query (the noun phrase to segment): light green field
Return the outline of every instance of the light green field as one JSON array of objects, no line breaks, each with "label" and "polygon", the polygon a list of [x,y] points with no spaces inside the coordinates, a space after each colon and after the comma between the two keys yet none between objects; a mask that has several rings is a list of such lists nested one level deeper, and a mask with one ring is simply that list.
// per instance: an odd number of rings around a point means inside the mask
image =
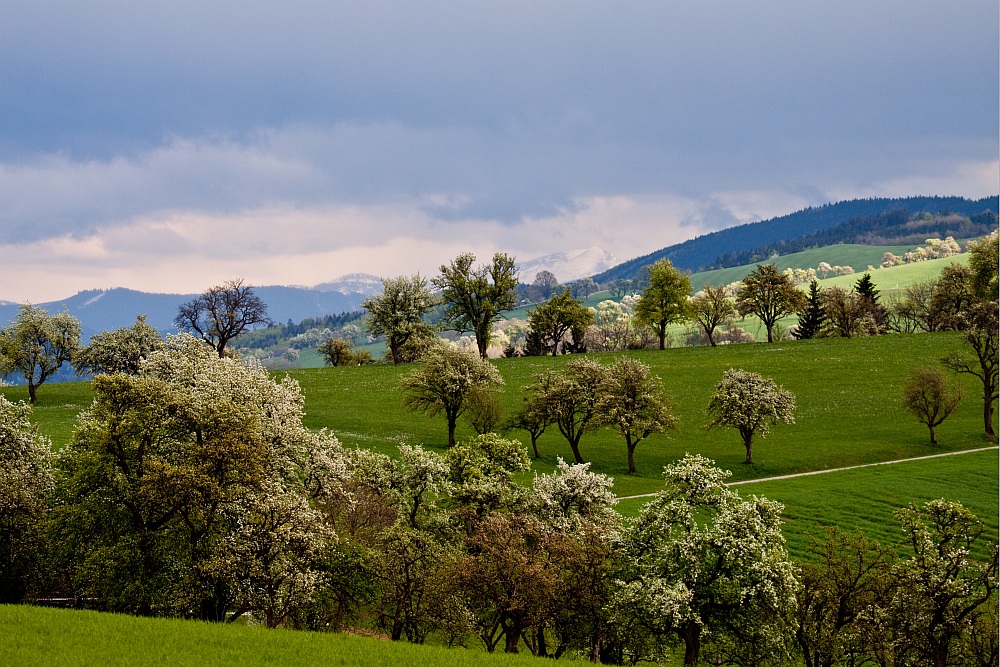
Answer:
[{"label": "light green field", "polygon": [[[895,511],[912,503],[920,503],[939,498],[961,502],[984,521],[987,536],[994,540],[998,539],[998,449],[813,475],[781,480],[752,482],[732,486],[745,498],[756,494],[785,504],[783,533],[790,553],[795,560],[807,559],[811,538],[823,538],[825,527],[836,526],[845,530],[859,529],[868,536],[886,545],[898,544],[902,536],[899,524],[892,515]],[[630,498],[619,501],[617,508],[625,516],[635,516],[647,498]],[[972,555],[985,560],[989,555],[981,548]]]},{"label": "light green field", "polygon": [[440,667],[472,667],[479,665],[510,667],[539,663],[539,659],[529,656],[498,654],[491,655],[478,650],[457,650],[330,633],[289,631],[168,619],[141,618],[86,611],[57,610],[26,606],[0,605],[0,665],[7,667],[135,667],[173,665],[260,667],[271,666],[294,667],[318,666],[371,667],[415,666]]}]

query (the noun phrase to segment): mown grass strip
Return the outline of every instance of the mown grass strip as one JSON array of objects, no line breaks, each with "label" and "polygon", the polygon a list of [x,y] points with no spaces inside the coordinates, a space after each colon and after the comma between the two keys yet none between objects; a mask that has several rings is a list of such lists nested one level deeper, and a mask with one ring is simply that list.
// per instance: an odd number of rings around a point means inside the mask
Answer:
[{"label": "mown grass strip", "polygon": [[531,656],[497,654],[491,655],[481,651],[417,645],[342,634],[280,630],[169,619],[142,618],[97,612],[50,609],[26,606],[0,605],[0,664],[10,667],[34,666],[55,667],[139,667],[169,665],[198,665],[202,667],[314,666],[373,667],[385,666],[472,667],[479,665],[510,667],[539,663]]}]

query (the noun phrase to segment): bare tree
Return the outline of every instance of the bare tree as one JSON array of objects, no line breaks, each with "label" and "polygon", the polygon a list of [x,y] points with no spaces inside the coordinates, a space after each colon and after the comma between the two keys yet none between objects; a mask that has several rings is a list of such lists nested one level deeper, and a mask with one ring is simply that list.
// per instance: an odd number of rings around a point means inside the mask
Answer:
[{"label": "bare tree", "polygon": [[224,356],[227,344],[242,333],[258,325],[271,326],[273,323],[267,315],[267,307],[259,297],[255,295],[251,286],[245,285],[242,279],[234,279],[214,287],[192,300],[181,305],[174,323],[180,329],[194,332],[215,349],[220,357]]}]

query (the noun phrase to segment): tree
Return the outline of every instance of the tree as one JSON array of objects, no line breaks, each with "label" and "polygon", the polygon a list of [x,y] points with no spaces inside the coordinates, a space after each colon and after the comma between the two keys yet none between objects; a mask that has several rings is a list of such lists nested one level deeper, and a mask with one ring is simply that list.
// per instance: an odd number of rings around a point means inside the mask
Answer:
[{"label": "tree", "polygon": [[604,389],[599,398],[598,413],[595,423],[602,425],[609,425],[619,430],[625,438],[627,449],[628,473],[635,474],[634,451],[640,442],[655,433],[661,433],[668,429],[676,428],[678,421],[671,413],[669,405],[662,393],[662,384],[658,378],[650,375],[648,366],[635,359],[619,356],[610,367],[607,373]]},{"label": "tree", "polygon": [[885,306],[879,302],[880,295],[873,282],[870,273],[866,272],[855,284],[854,291],[860,298],[863,312],[862,323],[862,330],[869,335],[877,335],[885,332],[888,325],[888,312]]},{"label": "tree", "polygon": [[355,363],[354,347],[352,343],[342,338],[336,338],[330,337],[320,345],[317,351],[324,360],[327,365],[334,366],[341,366]]},{"label": "tree", "polygon": [[822,331],[826,315],[823,309],[820,289],[817,281],[813,279],[810,283],[810,288],[805,309],[801,312],[794,335],[799,340],[816,338]]},{"label": "tree", "polygon": [[417,274],[411,277],[382,278],[383,290],[381,294],[367,297],[360,303],[368,312],[366,323],[368,329],[374,336],[386,336],[386,345],[395,365],[403,360],[402,353],[405,346],[412,341],[426,339],[433,335],[433,328],[424,322],[423,318],[436,304],[436,300],[429,290],[426,278]]},{"label": "tree", "polygon": [[[987,539],[989,562],[977,562],[969,557],[970,547],[983,540],[985,529],[981,521],[960,503],[939,499],[898,511],[896,516],[902,524],[910,556],[892,568],[898,585],[895,594],[872,624],[875,628],[885,623],[884,637],[895,640],[893,648],[898,651],[896,664],[920,664],[944,667],[955,664],[964,644],[968,643],[980,617],[987,615],[986,622],[992,626],[995,638],[996,618],[989,618],[989,609],[997,594],[998,547],[995,541]],[[981,663],[969,660],[960,664],[996,664],[995,642],[994,653]]]},{"label": "tree", "polygon": [[514,308],[516,304],[516,290],[518,279],[514,257],[501,253],[495,253],[491,264],[472,269],[476,257],[471,253],[463,253],[449,264],[440,266],[441,275],[431,282],[443,291],[442,297],[446,306],[443,321],[451,329],[460,332],[472,332],[475,337],[480,356],[486,359],[493,322],[499,319],[502,312]]},{"label": "tree", "polygon": [[[567,333],[574,331],[585,330],[594,323],[594,315],[592,311],[584,306],[571,295],[569,291],[565,291],[560,294],[552,296],[545,304],[537,306],[529,312],[529,326],[531,330],[539,335],[546,345],[550,346],[552,356],[557,356],[560,345]],[[574,338],[574,343],[583,342],[579,341]]]},{"label": "tree", "polygon": [[531,286],[532,288],[531,293],[535,300],[544,300],[548,299],[552,296],[559,284],[555,275],[551,271],[544,270],[537,273]]},{"label": "tree", "polygon": [[903,403],[907,410],[914,414],[920,422],[929,426],[931,444],[937,444],[935,430],[957,407],[961,400],[961,393],[957,386],[949,386],[943,372],[939,368],[928,367],[914,370],[907,379],[903,394]]},{"label": "tree", "polygon": [[544,407],[539,401],[526,398],[521,408],[510,420],[507,424],[508,428],[526,431],[529,435],[534,458],[539,458],[540,454],[537,445],[537,440],[551,423],[549,415],[545,412]]},{"label": "tree", "polygon": [[774,341],[773,332],[777,319],[804,310],[807,305],[806,297],[794,285],[789,277],[778,272],[775,264],[765,264],[757,266],[742,282],[736,293],[736,308],[742,318],[751,313],[758,317],[765,326],[769,343]]},{"label": "tree", "polygon": [[664,467],[665,489],[657,494],[624,529],[619,546],[621,566],[611,607],[614,622],[629,636],[631,661],[657,659],[673,638],[684,645],[684,664],[693,665],[701,659],[703,648],[721,653],[735,642],[774,658],[786,653],[792,637],[790,612],[794,609],[797,584],[794,564],[789,560],[781,532],[781,504],[755,496],[746,501],[724,484],[730,473],[715,468],[712,461],[700,456],[687,455],[681,461]]},{"label": "tree", "polygon": [[930,299],[929,308],[935,318],[940,324],[939,328],[943,330],[962,330],[968,324],[966,315],[976,302],[981,301],[977,296],[973,287],[973,269],[960,264],[953,263],[944,267],[938,276]]},{"label": "tree", "polygon": [[164,348],[165,344],[164,339],[156,329],[148,324],[144,315],[138,315],[132,327],[123,327],[111,332],[106,331],[92,336],[90,343],[75,354],[72,361],[76,373],[80,375],[101,373],[108,374],[119,372],[136,375],[140,372],[142,362],[153,352]]},{"label": "tree", "polygon": [[730,323],[736,314],[735,307],[728,297],[726,286],[721,284],[717,287],[707,284],[702,292],[697,293],[690,301],[690,311],[692,316],[705,333],[711,346],[716,346],[717,342],[714,335],[716,329],[721,325]]},{"label": "tree", "polygon": [[67,312],[51,315],[42,308],[28,304],[20,306],[17,314],[9,325],[0,329],[0,376],[7,376],[17,372],[27,383],[30,403],[35,404],[37,397],[37,389],[66,363],[71,361],[79,348],[81,333],[81,323]]},{"label": "tree", "polygon": [[973,288],[979,298],[983,300],[995,300],[998,296],[998,267],[1000,263],[1000,230],[995,230],[988,235],[968,243],[969,261],[969,266],[973,273]]},{"label": "tree", "polygon": [[227,344],[242,333],[260,325],[269,326],[274,324],[267,315],[267,307],[261,299],[255,295],[251,286],[245,285],[242,279],[234,279],[212,287],[196,298],[181,305],[174,323],[182,331],[192,331],[215,349],[220,357],[224,355]]},{"label": "tree", "polygon": [[1000,359],[998,359],[998,327],[1000,323],[998,316],[998,301],[976,303],[968,310],[962,321],[963,341],[972,351],[975,358],[971,359],[960,351],[956,351],[941,361],[954,372],[970,374],[980,379],[983,387],[983,411],[985,434],[991,439],[996,439],[996,432],[993,425],[994,417],[994,402],[1000,398]]},{"label": "tree", "polygon": [[567,363],[564,372],[549,371],[535,376],[535,383],[526,388],[529,393],[528,401],[549,423],[554,423],[570,445],[576,463],[580,464],[585,462],[580,452],[579,443],[586,430],[597,423],[599,402],[606,388],[607,368],[598,362],[587,359],[573,359]]},{"label": "tree", "polygon": [[[303,529],[299,534],[315,543],[305,553],[301,539],[289,540],[288,528],[312,523],[308,509],[298,498],[329,497],[340,487],[344,456],[336,440],[324,432],[314,433],[302,427],[303,398],[295,381],[273,382],[262,367],[219,355],[190,335],[169,338],[166,349],[150,354],[139,375],[97,375],[93,381],[94,403],[79,416],[72,440],[58,460],[52,515],[57,559],[71,576],[72,594],[98,598],[104,609],[145,615],[170,613],[217,621],[232,620],[244,612],[275,619],[314,603],[323,577],[319,555],[328,549],[330,537],[325,531]],[[252,592],[269,586],[267,596]],[[295,553],[278,554],[286,547]]]},{"label": "tree", "polygon": [[659,340],[659,349],[665,349],[665,340],[668,326],[672,323],[685,320],[689,317],[688,298],[691,291],[690,279],[676,269],[668,259],[660,259],[648,268],[649,286],[644,289],[635,311],[638,321],[656,330]]},{"label": "tree", "polygon": [[862,297],[856,293],[850,292],[839,286],[833,286],[822,290],[821,299],[824,314],[825,326],[823,331],[826,335],[850,338],[864,333],[864,322],[868,309]]},{"label": "tree", "polygon": [[776,385],[772,379],[763,377],[756,373],[730,368],[717,385],[708,407],[708,412],[711,419],[707,427],[731,427],[740,431],[746,451],[746,464],[753,464],[752,443],[755,433],[765,438],[769,430],[769,425],[781,422],[788,424],[794,423],[795,399],[793,394]]},{"label": "tree", "polygon": [[495,390],[503,385],[503,380],[494,366],[487,361],[450,345],[443,341],[428,350],[419,367],[400,382],[405,394],[403,404],[409,409],[433,416],[443,412],[447,421],[449,446],[455,446],[455,430],[458,417],[464,412],[466,399],[473,390]]},{"label": "tree", "polygon": [[42,578],[42,564],[45,547],[43,524],[46,513],[46,502],[53,486],[51,445],[30,421],[31,408],[22,402],[15,404],[0,395],[0,603],[19,603],[38,589]]},{"label": "tree", "polygon": [[866,618],[883,602],[892,589],[889,554],[876,542],[868,540],[861,532],[853,533],[842,532],[835,527],[828,529],[825,541],[812,543],[810,561],[801,565],[801,586],[798,591],[796,640],[807,667],[830,667],[841,664],[863,664],[867,654],[863,640]]}]

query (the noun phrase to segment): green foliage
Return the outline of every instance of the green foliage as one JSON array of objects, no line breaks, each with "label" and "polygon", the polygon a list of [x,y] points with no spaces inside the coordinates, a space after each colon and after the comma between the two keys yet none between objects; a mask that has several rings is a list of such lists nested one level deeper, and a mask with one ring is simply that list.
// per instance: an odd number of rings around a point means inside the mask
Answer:
[{"label": "green foliage", "polygon": [[965,349],[953,352],[942,360],[944,365],[957,373],[971,375],[979,379],[982,387],[984,433],[991,439],[996,440],[996,433],[994,427],[994,404],[1000,397],[1000,349],[998,342],[1000,322],[998,316],[998,301],[976,303],[964,313],[962,318],[963,340],[965,347],[971,349],[972,356]]},{"label": "green foliage", "polygon": [[736,308],[730,299],[725,285],[713,286],[708,283],[705,288],[693,297],[689,304],[692,317],[704,331],[712,347],[716,346],[715,330],[721,325],[730,324],[736,314]]},{"label": "green foliage", "polygon": [[671,413],[669,404],[662,390],[662,382],[656,377],[651,375],[649,366],[635,359],[620,357],[609,366],[598,400],[596,424],[610,426],[619,431],[626,440],[629,474],[635,474],[634,452],[638,444],[651,435],[677,428],[678,421]]},{"label": "green foliage", "polygon": [[468,353],[445,342],[440,342],[425,353],[420,366],[400,381],[400,386],[404,393],[403,405],[409,409],[433,416],[443,412],[448,422],[448,446],[455,445],[455,430],[458,417],[464,412],[466,399],[473,390],[498,390],[503,384],[503,379],[491,363]]},{"label": "green foliage", "polygon": [[1000,230],[995,229],[990,234],[968,243],[969,261],[969,267],[974,272],[973,285],[979,299],[990,300],[997,298],[1000,287],[998,283],[998,272],[1000,265]]},{"label": "green foliage", "polygon": [[144,315],[139,315],[132,327],[123,327],[111,332],[106,331],[92,336],[89,344],[81,349],[74,355],[72,363],[77,374],[109,374],[120,372],[135,375],[140,372],[141,363],[153,352],[164,348],[165,344],[158,331],[147,323]]},{"label": "green foliage", "polygon": [[800,316],[794,335],[800,341],[817,337],[822,330],[825,319],[825,313],[822,306],[819,286],[817,280],[810,281],[809,293],[806,307]]},{"label": "green foliage", "polygon": [[529,326],[531,331],[537,335],[545,347],[550,349],[553,356],[559,353],[561,344],[570,344],[563,338],[569,333],[573,332],[572,343],[574,347],[579,346],[583,341],[578,332],[584,332],[594,321],[594,314],[590,309],[586,308],[568,290],[552,296],[545,304],[535,307],[529,314]]},{"label": "green foliage", "polygon": [[5,377],[15,373],[20,375],[27,384],[31,405],[37,401],[37,388],[57,372],[64,363],[70,362],[79,348],[81,333],[81,323],[67,312],[51,315],[42,308],[28,304],[20,307],[17,315],[9,325],[0,329],[0,376]]},{"label": "green foliage", "polygon": [[660,350],[665,349],[665,338],[668,325],[686,320],[690,317],[688,298],[691,291],[691,283],[689,278],[674,268],[669,260],[661,259],[648,268],[649,286],[644,289],[641,298],[634,309],[638,321],[654,329],[658,335]]},{"label": "green foliage", "polygon": [[491,264],[472,268],[476,258],[472,253],[463,253],[449,264],[440,266],[441,275],[431,281],[440,289],[446,308],[442,321],[445,326],[459,332],[473,332],[480,355],[485,360],[493,324],[503,312],[513,309],[516,303],[517,273],[514,257],[501,253],[495,253]]},{"label": "green foliage", "polygon": [[789,276],[779,273],[774,264],[760,265],[744,278],[741,285],[737,288],[736,305],[737,312],[743,317],[749,314],[753,314],[758,317],[766,328],[768,343],[774,342],[774,329],[779,318],[804,310],[806,303],[806,298],[793,284]]},{"label": "green foliage", "polygon": [[368,312],[366,324],[373,336],[385,336],[388,351],[395,365],[403,361],[403,349],[410,343],[433,336],[433,329],[422,320],[438,303],[429,290],[426,279],[417,274],[411,277],[382,278],[383,290],[381,294],[368,297],[360,303]]},{"label": "green foliage", "polygon": [[580,452],[579,445],[582,436],[591,427],[599,424],[600,406],[607,376],[607,368],[597,361],[589,359],[572,359],[566,365],[564,372],[549,371],[535,376],[535,383],[525,388],[529,395],[530,410],[537,412],[545,422],[555,424],[570,445],[576,463],[580,464],[585,462]]},{"label": "green foliage", "polygon": [[352,342],[339,338],[329,338],[317,349],[318,353],[322,356],[327,365],[334,366],[363,365],[366,359],[370,361],[370,356],[365,350],[363,355],[358,354],[363,351],[356,351]]}]

